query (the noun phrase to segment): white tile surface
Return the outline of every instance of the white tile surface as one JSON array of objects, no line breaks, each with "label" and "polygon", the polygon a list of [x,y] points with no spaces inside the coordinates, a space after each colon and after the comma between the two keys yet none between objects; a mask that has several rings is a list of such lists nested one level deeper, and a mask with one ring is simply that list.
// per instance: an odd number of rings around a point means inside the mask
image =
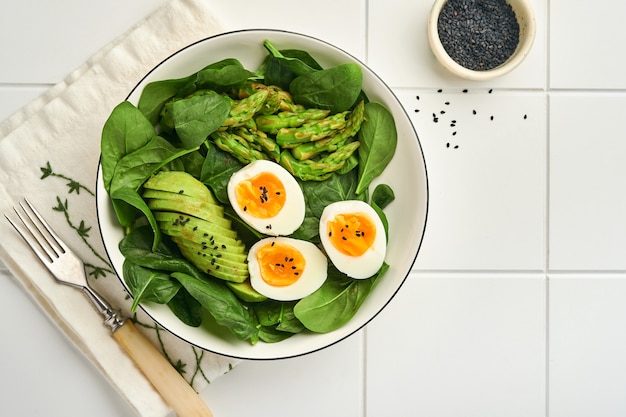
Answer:
[{"label": "white tile surface", "polygon": [[265,0],[260,4],[254,4],[247,0],[231,0],[225,1],[211,0],[212,8],[225,30],[234,30],[256,28],[263,28],[287,30],[310,35],[331,43],[360,59],[365,60],[365,27],[363,23],[365,14],[365,2],[361,0],[317,0],[313,3],[298,1],[276,0]]},{"label": "white tile surface", "polygon": [[544,94],[516,94],[470,88],[467,93],[457,89],[444,89],[441,93],[402,89],[398,94],[414,123],[424,149],[430,183],[429,217],[423,247],[415,267],[420,269],[459,270],[470,269],[481,270],[506,269],[541,270],[545,264],[544,255],[546,183],[546,104]]},{"label": "white tile surface", "polygon": [[626,173],[626,144],[621,123],[626,117],[626,94],[572,94],[551,94],[550,106],[550,268],[555,269],[568,269],[599,270],[626,269],[626,223],[623,218],[626,211],[626,199],[622,198],[622,190]]},{"label": "white tile surface", "polygon": [[626,415],[626,327],[624,319],[626,315],[626,274],[612,275],[602,274],[570,275],[563,274],[550,276],[550,349],[549,354],[550,396],[549,417],[616,417]]},{"label": "white tile surface", "polygon": [[550,0],[550,84],[552,88],[578,89],[582,88],[593,89],[613,89],[626,87],[626,79],[623,74],[624,61],[625,57],[622,46],[626,41],[626,33],[623,20],[624,4],[616,1],[604,0],[590,2],[563,0]]},{"label": "white tile surface", "polygon": [[[295,415],[299,417],[337,416],[348,417],[359,417],[363,415],[363,334],[358,333],[341,343],[309,356],[278,361],[247,362],[240,365],[230,374],[215,381],[203,394],[212,408],[215,416],[253,416],[291,417]],[[232,393],[240,393],[239,397]]]},{"label": "white tile surface", "polygon": [[472,416],[543,417],[545,409],[545,282],[542,276],[508,276],[499,274],[478,276],[417,274],[413,273],[394,301],[367,329],[367,417],[427,416],[432,417]]},{"label": "white tile surface", "polygon": [[4,1],[0,3],[0,49],[3,54],[0,69],[0,80],[4,83],[34,83],[38,84],[59,82],[71,71],[84,63],[87,59],[165,2],[165,0],[140,0],[129,2],[122,0],[113,0],[105,2],[86,2],[79,0],[64,0],[60,2],[53,2],[38,0],[26,0],[24,1]]}]

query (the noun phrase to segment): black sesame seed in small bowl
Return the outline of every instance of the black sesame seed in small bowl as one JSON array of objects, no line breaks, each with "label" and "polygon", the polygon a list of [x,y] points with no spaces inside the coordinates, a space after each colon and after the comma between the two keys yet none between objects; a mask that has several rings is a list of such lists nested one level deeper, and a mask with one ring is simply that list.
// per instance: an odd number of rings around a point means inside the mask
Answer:
[{"label": "black sesame seed in small bowl", "polygon": [[530,51],[535,37],[536,23],[532,7],[529,0],[435,0],[428,22],[428,38],[432,51],[441,65],[452,73],[463,78],[473,80],[489,80],[507,74],[521,63]]}]

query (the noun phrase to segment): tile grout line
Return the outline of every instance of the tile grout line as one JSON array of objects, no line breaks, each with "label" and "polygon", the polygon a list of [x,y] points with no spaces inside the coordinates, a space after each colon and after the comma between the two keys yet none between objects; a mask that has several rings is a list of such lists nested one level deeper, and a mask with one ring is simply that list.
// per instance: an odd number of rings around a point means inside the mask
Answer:
[{"label": "tile grout line", "polygon": [[550,280],[549,276],[550,266],[550,194],[551,189],[550,184],[551,174],[550,165],[550,131],[551,123],[550,110],[551,106],[550,95],[551,82],[550,39],[550,0],[546,0],[545,13],[546,18],[545,27],[546,32],[545,43],[545,57],[546,67],[545,92],[546,119],[545,134],[546,139],[545,148],[546,155],[545,166],[545,216],[544,245],[545,257],[544,261],[545,277],[545,350],[544,356],[545,360],[545,385],[544,389],[545,395],[545,401],[544,408],[545,417],[549,417],[550,413]]}]

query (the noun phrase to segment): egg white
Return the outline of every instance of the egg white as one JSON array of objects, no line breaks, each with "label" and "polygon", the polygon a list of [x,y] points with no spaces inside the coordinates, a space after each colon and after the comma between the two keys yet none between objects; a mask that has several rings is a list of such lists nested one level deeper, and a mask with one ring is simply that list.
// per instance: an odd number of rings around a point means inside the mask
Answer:
[{"label": "egg white", "polygon": [[[291,301],[303,298],[320,288],[326,279],[328,262],[326,257],[323,253],[317,246],[310,242],[286,237],[268,237],[257,242],[250,248],[248,256],[248,262],[251,286],[259,293],[271,299],[281,301]],[[284,286],[274,286],[267,283],[261,276],[261,268],[257,257],[257,253],[260,248],[273,242],[280,242],[291,246],[297,249],[304,257],[306,264],[305,268],[297,281],[290,285]]]},{"label": "egg white", "polygon": [[[349,200],[336,202],[329,205],[324,209],[320,219],[319,228],[320,239],[323,247],[327,255],[333,264],[338,270],[355,279],[364,279],[373,276],[380,268],[385,260],[386,252],[386,236],[383,224],[379,216],[373,208],[368,204],[362,201],[356,200]],[[350,213],[363,213],[367,215],[373,223],[376,230],[376,236],[371,246],[366,252],[359,256],[350,256],[339,251],[330,240],[327,229],[327,223],[332,220],[338,215]]]},{"label": "egg white", "polygon": [[[227,188],[228,197],[231,205],[239,217],[251,227],[262,234],[273,236],[285,236],[290,234],[300,227],[305,217],[305,202],[302,190],[296,180],[285,168],[274,162],[266,160],[258,160],[247,165],[231,176]],[[280,212],[273,217],[269,218],[259,218],[242,209],[237,202],[236,193],[237,184],[241,182],[254,177],[262,172],[268,172],[273,174],[278,177],[285,187],[286,195],[286,200],[284,205]]]}]

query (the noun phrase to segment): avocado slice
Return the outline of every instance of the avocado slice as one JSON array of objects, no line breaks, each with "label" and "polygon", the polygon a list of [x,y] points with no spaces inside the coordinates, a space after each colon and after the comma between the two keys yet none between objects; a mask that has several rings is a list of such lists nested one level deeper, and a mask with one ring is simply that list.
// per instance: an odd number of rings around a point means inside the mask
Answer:
[{"label": "avocado slice", "polygon": [[220,205],[206,186],[186,172],[172,171],[162,171],[151,177],[144,185],[143,196],[154,215],[162,232],[170,236],[180,250],[182,255],[202,271],[227,282],[242,283],[249,279],[246,247],[232,228],[231,220],[224,217],[224,207]]},{"label": "avocado slice", "polygon": [[[238,240],[237,233],[232,229],[220,226],[205,219],[198,218],[184,214],[175,212],[155,211],[154,214],[155,219],[160,223],[168,230],[180,229],[182,233],[190,233],[190,239],[192,235],[202,237],[205,232],[209,236],[217,236],[228,239],[232,241]],[[169,234],[167,230],[162,230],[164,233]]]},{"label": "avocado slice", "polygon": [[[146,199],[148,207],[154,212],[158,211],[163,212],[178,212],[200,218],[230,230],[232,222],[223,216],[223,207],[218,207],[222,210],[217,210],[202,204],[200,200],[196,200],[192,198],[186,197],[179,199],[177,194],[167,193],[177,197],[169,199]],[[190,202],[185,201],[185,199],[190,199]]]},{"label": "avocado slice", "polygon": [[143,186],[146,189],[161,190],[193,197],[201,200],[217,204],[217,200],[205,185],[190,174],[183,171],[160,171],[147,180]]},{"label": "avocado slice", "polygon": [[245,281],[240,283],[228,282],[226,284],[239,299],[246,302],[261,302],[267,300],[267,297],[261,294],[252,288],[249,278]]}]

